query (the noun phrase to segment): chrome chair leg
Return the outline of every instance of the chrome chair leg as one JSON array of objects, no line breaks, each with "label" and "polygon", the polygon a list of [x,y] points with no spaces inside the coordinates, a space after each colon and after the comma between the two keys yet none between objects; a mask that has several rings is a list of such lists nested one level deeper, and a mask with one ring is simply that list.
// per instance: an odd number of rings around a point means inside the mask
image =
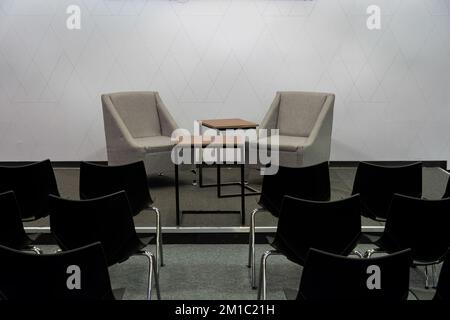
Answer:
[{"label": "chrome chair leg", "polygon": [[248,265],[251,269],[251,276],[250,274],[251,281],[251,285],[253,289],[256,289],[256,270],[255,263],[256,265],[255,252],[255,236],[256,238],[255,231],[256,233],[255,217],[256,213],[263,211],[265,209],[259,208],[257,208],[252,211],[251,215],[249,241],[249,263]]},{"label": "chrome chair leg", "polygon": [[136,254],[147,257],[148,261],[149,270],[148,271],[148,279],[147,296],[147,300],[151,300],[152,288],[152,273],[155,278],[155,287],[157,295],[158,300],[161,300],[159,285],[159,276],[154,265],[158,265],[155,257],[151,252],[147,251],[143,251]]},{"label": "chrome chair leg", "polygon": [[437,275],[436,264],[432,264],[434,265],[431,265],[432,275],[432,288],[436,289],[438,280],[437,279]]},{"label": "chrome chair leg", "polygon": [[160,212],[158,208],[152,206],[148,208],[153,211],[156,215],[156,248],[155,257],[157,261],[159,260],[160,264],[156,264],[156,269],[159,274],[159,266],[164,266],[163,254],[162,237],[161,217]]},{"label": "chrome chair leg", "polygon": [[[159,274],[157,272],[156,268],[153,268],[153,271],[155,279],[155,287],[158,301],[159,300],[161,300],[160,286],[159,283]],[[157,265],[158,263],[155,256],[152,255],[153,265]]]},{"label": "chrome chair leg", "polygon": [[430,288],[430,278],[428,270],[428,267],[430,266],[426,265],[425,268],[425,273],[424,271],[426,279],[425,280],[425,288],[428,289]]},{"label": "chrome chair leg", "polygon": [[265,251],[261,258],[260,278],[259,282],[257,299],[260,300],[266,300],[266,287],[267,281],[266,276],[267,260],[269,256],[274,255],[281,255],[280,251],[274,250]]},{"label": "chrome chair leg", "polygon": [[352,251],[349,255],[349,256],[353,255],[358,257],[360,258],[364,258],[364,255],[359,251],[355,249],[355,250]]},{"label": "chrome chair leg", "polygon": [[371,258],[372,255],[378,251],[374,249],[369,249],[364,253],[363,258]]},{"label": "chrome chair leg", "polygon": [[44,254],[43,253],[42,251],[39,247],[33,246],[31,248],[30,246],[30,251],[32,251],[36,253],[38,255]]}]

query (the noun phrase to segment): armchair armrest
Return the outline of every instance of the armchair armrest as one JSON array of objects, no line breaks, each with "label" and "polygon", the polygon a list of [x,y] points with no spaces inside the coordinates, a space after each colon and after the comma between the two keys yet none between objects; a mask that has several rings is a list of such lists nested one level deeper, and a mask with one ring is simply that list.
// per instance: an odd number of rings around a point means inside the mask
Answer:
[{"label": "armchair armrest", "polygon": [[[334,95],[330,94],[325,101],[324,105],[308,138],[306,143],[304,147],[306,159],[305,160],[306,163],[317,163],[325,161],[329,161],[331,145],[331,141],[333,117],[333,113],[335,97]],[[307,158],[311,155],[311,159]]]},{"label": "armchair armrest", "polygon": [[281,96],[279,92],[277,92],[273,102],[272,103],[269,109],[261,123],[259,127],[261,129],[276,129],[277,127],[279,108],[280,100]]},{"label": "armchair armrest", "polygon": [[161,129],[161,134],[164,136],[168,136],[170,137],[175,130],[179,128],[178,124],[176,122],[169,112],[167,108],[164,103],[160,97],[158,93],[155,93],[157,104],[158,115],[160,123]]}]

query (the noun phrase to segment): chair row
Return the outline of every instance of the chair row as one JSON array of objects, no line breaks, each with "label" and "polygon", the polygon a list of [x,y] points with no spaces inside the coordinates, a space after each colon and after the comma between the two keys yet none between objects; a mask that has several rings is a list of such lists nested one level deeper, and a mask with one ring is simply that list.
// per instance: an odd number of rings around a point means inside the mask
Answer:
[{"label": "chair row", "polygon": [[[28,165],[13,167],[0,167],[0,193],[14,191],[19,209],[15,211],[10,209],[0,215],[0,244],[6,245],[19,250],[31,248],[38,251],[36,247],[30,246],[31,241],[18,230],[22,227],[18,226],[19,220],[13,216],[17,215],[24,221],[33,221],[48,216],[49,212],[48,201],[48,195],[60,196],[53,169],[50,160],[46,160]],[[130,207],[131,215],[135,216],[144,211],[156,213],[156,238],[157,246],[155,256],[160,263],[156,267],[164,266],[161,227],[161,217],[159,209],[153,205],[153,201],[149,190],[145,168],[143,161],[120,166],[105,166],[84,162],[80,163],[80,174],[79,195],[83,200],[101,197],[121,191],[125,191]]]},{"label": "chair row", "polygon": [[[64,199],[54,195],[48,195],[48,210],[50,218],[50,226],[51,232],[59,247],[63,252],[75,250],[99,242],[103,251],[102,256],[108,267],[126,261],[132,256],[144,256],[148,261],[148,287],[147,296],[150,301],[152,289],[152,273],[154,277],[154,281],[158,298],[160,297],[159,284],[159,273],[157,267],[157,261],[154,255],[145,249],[153,238],[139,238],[136,232],[130,205],[125,190],[105,196],[87,200],[74,200]],[[10,226],[15,226],[16,230],[8,230],[11,235],[2,245],[6,245],[11,248],[29,249],[22,245],[30,242],[17,213],[19,210],[14,191],[10,191],[0,194],[0,207],[4,209],[12,222]],[[14,266],[19,270],[23,269],[21,259],[13,260],[7,262],[14,270]],[[41,255],[41,250],[32,250]]]},{"label": "chair row", "polygon": [[[374,250],[361,253],[355,250],[361,236],[361,198],[358,194],[346,199],[326,202],[304,200],[285,196],[281,206],[276,235],[271,244],[274,249],[264,253],[261,258],[260,281],[259,290],[265,298],[266,266],[268,257],[275,254],[285,256],[291,261],[304,267],[309,249],[313,248],[342,256],[355,255],[361,258],[370,258]],[[411,257],[411,266],[425,266],[427,273],[426,287],[430,284],[427,267],[431,266],[431,286],[435,285],[435,273],[434,266],[443,261],[450,246],[450,234],[448,230],[450,219],[450,198],[439,200],[428,200],[395,194],[388,214],[388,218],[383,234],[374,244],[378,247],[377,252],[392,253],[409,249]],[[432,221],[432,225],[425,225],[424,222]]]},{"label": "chair row", "polygon": [[[48,255],[33,255],[5,247],[0,246],[0,300],[32,301],[53,300],[111,300],[120,299],[120,291],[112,291],[107,264],[102,246],[99,242],[84,247],[60,253]],[[409,287],[409,275],[411,260],[411,250],[408,249],[378,258],[358,259],[345,257],[314,249],[310,249],[307,255],[296,300],[331,300],[396,301],[407,300],[410,291],[417,298],[416,294]],[[450,255],[448,252],[440,273],[434,300],[450,301]],[[265,297],[265,291],[259,293],[258,298]]]},{"label": "chair row", "polygon": [[111,287],[107,263],[102,245],[98,242],[73,250],[52,254],[30,254],[0,245],[0,288],[0,300],[25,301],[75,300],[110,300],[121,299],[119,291],[114,292]]},{"label": "chair row", "polygon": [[[413,248],[413,255],[418,263],[423,260],[425,265],[438,263],[450,244],[445,226],[448,226],[450,207],[450,182],[442,200],[422,200],[422,164],[418,163],[397,167],[386,167],[365,163],[359,164],[355,178],[351,198],[330,202],[330,179],[328,163],[324,162],[310,167],[296,168],[280,167],[277,174],[264,176],[258,208],[251,213],[249,248],[249,261],[248,265],[251,269],[251,286],[256,289],[255,246],[255,217],[258,212],[267,211],[277,218],[283,216],[278,223],[277,237],[272,245],[277,248],[284,238],[292,236],[287,247],[298,245],[303,252],[293,260],[302,263],[308,249],[312,247],[338,254],[349,254],[356,243],[361,231],[361,215],[379,221],[386,221],[386,227],[384,235],[377,244],[393,251],[398,249]],[[433,227],[424,226],[424,222],[432,223]],[[289,255],[293,248],[283,250]],[[344,242],[339,246],[339,240]]]},{"label": "chair row", "polygon": [[[384,256],[375,258],[363,259],[346,257],[310,248],[304,267],[296,300],[341,300],[382,301],[389,302],[407,300],[409,293],[418,298],[414,290],[410,290],[410,267],[412,259],[411,250],[408,249]],[[433,300],[450,301],[450,251],[447,251],[446,258],[442,267]]]}]

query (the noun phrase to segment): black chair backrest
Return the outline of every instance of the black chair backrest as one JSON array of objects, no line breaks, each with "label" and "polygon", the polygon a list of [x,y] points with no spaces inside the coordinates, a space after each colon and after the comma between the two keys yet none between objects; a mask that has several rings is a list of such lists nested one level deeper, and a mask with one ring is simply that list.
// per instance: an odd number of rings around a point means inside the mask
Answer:
[{"label": "black chair backrest", "polygon": [[360,162],[355,177],[352,194],[360,194],[362,205],[362,215],[373,219],[384,220],[387,218],[387,213],[394,193],[396,193],[420,198],[422,195],[422,163],[418,162],[413,164],[403,166],[389,167]]},{"label": "black chair backrest", "polygon": [[[3,299],[20,301],[71,300],[114,300],[109,275],[103,251],[99,242],[94,244],[70,251],[54,254],[35,255],[0,246],[0,291],[0,295]],[[76,266],[77,270],[70,266]]]},{"label": "black chair backrest", "polygon": [[273,175],[264,175],[263,180],[261,194],[259,204],[269,211],[275,216],[279,216],[283,197],[286,195],[297,198],[318,201],[328,201],[330,198],[330,180],[328,162],[324,162],[319,164],[311,166],[298,168],[280,167],[277,173]]},{"label": "black chair backrest", "polygon": [[450,248],[447,252],[446,257],[442,266],[441,269],[435,295],[433,299],[436,300],[450,301]]},{"label": "black chair backrest", "polygon": [[449,177],[447,184],[447,186],[445,192],[443,196],[443,198],[450,198],[450,179]]},{"label": "black chair backrest", "polygon": [[81,162],[80,167],[80,199],[88,199],[97,198],[124,190],[127,195],[133,215],[137,215],[152,202],[149,190],[144,162],[142,161],[118,166],[106,166],[85,162]]},{"label": "black chair backrest", "polygon": [[127,251],[135,243],[139,243],[130,209],[125,191],[121,191],[110,195],[98,198],[86,200],[72,200],[64,199],[54,196],[49,196],[50,222],[51,230],[59,246],[64,250],[70,250],[84,246],[97,241],[102,244],[108,264],[111,265],[126,260],[129,256]]},{"label": "black chair backrest", "polygon": [[0,195],[0,245],[12,248],[21,249],[29,240],[25,232],[21,218],[20,209],[19,209],[15,195],[13,191],[2,193]]},{"label": "black chair backrest", "polygon": [[409,249],[389,255],[368,259],[345,257],[321,251],[315,249],[311,249],[308,254],[305,266],[302,272],[301,281],[297,298],[299,300],[351,300],[374,301],[399,301],[407,299],[409,291],[409,276],[411,260],[411,255]]},{"label": "black chair backrest", "polygon": [[0,167],[0,192],[14,191],[19,205],[23,220],[33,219],[37,219],[48,215],[48,194],[59,195],[58,189],[53,169],[50,160],[43,160],[45,161],[34,163],[29,165],[12,167]]},{"label": "black chair backrest", "polygon": [[396,251],[408,248],[412,249],[412,256],[415,261],[428,263],[442,260],[445,255],[450,244],[450,234],[449,230],[450,222],[450,198],[439,200],[429,200],[394,194],[386,223],[384,232],[379,242],[390,251]]},{"label": "black chair backrest", "polygon": [[336,254],[347,255],[352,251],[361,234],[360,200],[358,194],[349,198],[337,201],[327,202],[319,202],[293,198],[288,196],[284,198],[275,238],[274,245],[278,248],[291,260],[302,265],[310,248],[315,248]]}]

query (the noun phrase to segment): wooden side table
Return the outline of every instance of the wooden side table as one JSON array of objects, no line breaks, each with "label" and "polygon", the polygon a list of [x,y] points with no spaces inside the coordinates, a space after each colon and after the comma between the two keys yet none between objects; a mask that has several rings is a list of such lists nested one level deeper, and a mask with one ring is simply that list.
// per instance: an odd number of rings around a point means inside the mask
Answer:
[{"label": "wooden side table", "polygon": [[[233,130],[242,129],[256,129],[259,124],[238,118],[232,118],[230,119],[218,119],[198,120],[199,124],[202,126],[219,131]],[[203,184],[203,172],[201,164],[199,167],[199,187],[203,188],[208,187],[217,187],[217,197],[220,198],[237,197],[241,195],[240,193],[222,194],[221,189],[222,186],[240,186],[242,182],[233,182],[221,183],[221,169],[222,165],[217,164],[217,183],[213,184]],[[260,191],[249,186],[245,184],[244,180],[244,188],[250,191],[249,193],[245,193],[245,196],[256,195],[260,195]]]}]

